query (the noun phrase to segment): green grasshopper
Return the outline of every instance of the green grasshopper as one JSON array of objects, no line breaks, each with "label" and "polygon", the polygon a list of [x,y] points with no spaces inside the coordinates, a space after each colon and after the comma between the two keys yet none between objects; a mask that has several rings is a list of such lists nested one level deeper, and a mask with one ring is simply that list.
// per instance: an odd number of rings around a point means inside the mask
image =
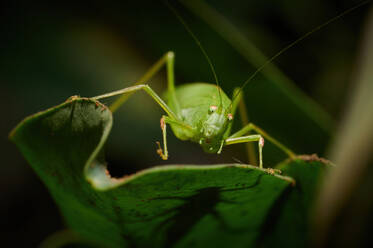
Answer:
[{"label": "green grasshopper", "polygon": [[[132,94],[138,91],[143,90],[155,100],[166,113],[160,120],[160,124],[163,136],[163,150],[158,142],[157,152],[163,160],[168,160],[167,136],[167,125],[169,125],[177,138],[184,140],[188,140],[199,144],[205,152],[220,154],[224,146],[242,143],[254,142],[258,142],[259,162],[259,167],[263,169],[263,160],[262,151],[264,144],[264,138],[272,143],[280,149],[290,157],[293,158],[297,155],[253,123],[247,123],[239,130],[232,134],[231,131],[234,118],[236,114],[237,108],[245,108],[242,96],[242,90],[262,69],[285,51],[318,30],[364,4],[371,1],[365,1],[308,32],[273,56],[253,73],[244,83],[241,88],[235,88],[232,99],[227,96],[219,86],[216,74],[209,58],[198,40],[189,28],[174,9],[170,5],[169,7],[196,42],[204,54],[210,66],[215,78],[216,84],[206,83],[190,83],[175,87],[174,72],[174,60],[175,56],[172,51],[168,52],[151,67],[133,86],[95,97],[93,99],[100,99],[117,95],[123,95],[110,106],[112,112],[116,111]],[[167,104],[146,82],[151,79],[164,65],[167,69]],[[248,134],[252,131],[258,134]]]},{"label": "green grasshopper", "polygon": [[[259,167],[263,168],[262,157],[262,149],[264,145],[264,138],[270,141],[281,149],[292,158],[296,155],[293,152],[252,123],[249,123],[237,132],[231,134],[231,130],[235,114],[238,107],[243,106],[238,104],[242,100],[242,95],[237,88],[233,94],[237,96],[232,100],[226,95],[220,87],[215,84],[203,83],[183,84],[185,85],[175,87],[174,76],[174,60],[175,56],[173,52],[168,52],[148,70],[148,72],[133,86],[99,96],[93,98],[100,99],[121,94],[122,96],[110,106],[111,111],[116,111],[128,98],[132,93],[143,90],[153,98],[167,114],[161,117],[160,124],[163,135],[163,149],[159,148],[157,151],[163,160],[168,160],[168,153],[166,132],[168,123],[176,137],[182,140],[188,140],[198,143],[206,153],[215,153],[220,154],[224,146],[249,142],[258,142],[259,154]],[[168,88],[167,93],[168,99],[167,103],[147,84],[143,84],[165,65],[167,66],[167,74]],[[259,134],[245,135],[252,130]]]}]

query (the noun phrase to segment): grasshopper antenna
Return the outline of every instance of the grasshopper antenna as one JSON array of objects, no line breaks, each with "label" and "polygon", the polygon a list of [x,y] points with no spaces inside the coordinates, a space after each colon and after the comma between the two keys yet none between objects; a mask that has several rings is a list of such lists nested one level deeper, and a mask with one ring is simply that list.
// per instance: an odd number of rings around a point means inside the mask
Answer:
[{"label": "grasshopper antenna", "polygon": [[233,102],[236,97],[241,93],[245,86],[247,86],[257,75],[260,72],[268,65],[272,62],[278,57],[286,51],[305,39],[312,34],[316,32],[335,21],[355,10],[364,5],[368,4],[372,0],[367,0],[357,4],[357,5],[342,12],[336,16],[322,24],[314,28],[310,31],[306,33],[282,49],[269,59],[256,70],[243,84],[234,96],[233,95],[232,102]]},{"label": "grasshopper antenna", "polygon": [[221,90],[218,78],[214,67],[210,58],[205,50],[199,40],[189,27],[184,20],[176,10],[175,8],[171,6],[169,2],[167,0],[162,2],[170,9],[184,27],[189,34],[194,40],[202,52],[208,63],[211,70],[216,84],[218,89],[220,102],[220,109],[222,106],[222,101]]}]

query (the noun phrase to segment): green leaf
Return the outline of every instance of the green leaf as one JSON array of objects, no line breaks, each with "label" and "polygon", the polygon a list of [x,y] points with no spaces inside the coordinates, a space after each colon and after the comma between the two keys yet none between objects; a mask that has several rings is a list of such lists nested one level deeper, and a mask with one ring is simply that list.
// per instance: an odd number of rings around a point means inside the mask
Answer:
[{"label": "green leaf", "polygon": [[[72,97],[65,103],[27,118],[9,136],[17,145],[30,164],[46,185],[58,205],[68,225],[85,238],[93,241],[102,246],[117,247],[214,247],[252,247],[262,240],[263,234],[271,235],[266,225],[274,214],[281,217],[282,212],[275,211],[280,200],[286,203],[289,193],[297,189],[292,178],[275,174],[249,165],[231,164],[207,166],[175,165],[154,167],[119,179],[110,177],[105,164],[103,148],[112,125],[112,115],[105,105],[91,99]],[[287,165],[290,172],[302,164],[297,160]],[[305,225],[305,219],[298,219],[295,225]],[[312,186],[316,181],[311,177],[307,177]],[[310,175],[314,173],[311,168]]]},{"label": "green leaf", "polygon": [[282,196],[278,198],[273,210],[271,211],[263,228],[263,231],[257,243],[259,247],[309,247],[311,238],[313,238],[310,234],[310,222],[313,216],[314,200],[319,186],[318,182],[322,180],[325,173],[326,169],[331,167],[331,163],[325,159],[319,158],[315,155],[306,155],[298,156],[298,159],[292,161],[288,160],[279,164],[276,168],[281,170],[284,175],[290,176],[295,179],[296,183],[295,187],[290,188],[283,192]]}]

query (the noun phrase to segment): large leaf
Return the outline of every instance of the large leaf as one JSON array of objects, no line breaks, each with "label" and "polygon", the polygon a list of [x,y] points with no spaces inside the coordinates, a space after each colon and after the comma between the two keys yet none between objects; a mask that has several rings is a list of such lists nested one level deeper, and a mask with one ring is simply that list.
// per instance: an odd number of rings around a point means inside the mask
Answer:
[{"label": "large leaf", "polygon": [[[281,212],[275,211],[277,204],[287,201],[288,193],[296,189],[293,178],[273,174],[253,166],[235,164],[207,166],[172,166],[154,167],[120,179],[110,177],[104,161],[103,147],[112,126],[112,114],[103,104],[91,99],[72,97],[65,103],[25,119],[11,134],[11,138],[18,146],[25,157],[46,185],[60,208],[69,226],[83,236],[103,246],[118,247],[225,247],[229,246],[240,247],[250,247],[263,240],[263,233],[268,233],[268,223],[274,213],[278,216],[282,216]],[[302,218],[295,221],[294,226],[305,225],[306,220]],[[124,127],[124,132],[131,132]],[[304,162],[296,160],[295,164]],[[312,179],[311,184],[317,181]]]}]

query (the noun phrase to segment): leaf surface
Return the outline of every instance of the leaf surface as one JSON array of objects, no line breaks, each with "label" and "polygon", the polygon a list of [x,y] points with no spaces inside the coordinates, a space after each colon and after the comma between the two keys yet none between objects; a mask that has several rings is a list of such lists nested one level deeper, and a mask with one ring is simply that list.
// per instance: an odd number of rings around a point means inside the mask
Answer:
[{"label": "leaf surface", "polygon": [[[239,164],[207,165],[173,165],[153,167],[119,179],[111,177],[106,168],[103,148],[112,127],[112,115],[105,105],[91,99],[74,97],[62,104],[27,118],[9,135],[33,168],[46,185],[59,207],[69,227],[85,237],[104,247],[217,247],[254,247],[263,237],[271,214],[282,215],[274,210],[280,201],[286,202],[290,193],[295,190],[294,179],[286,176],[280,176],[252,166]],[[304,224],[305,219],[298,219],[299,223]]]}]

